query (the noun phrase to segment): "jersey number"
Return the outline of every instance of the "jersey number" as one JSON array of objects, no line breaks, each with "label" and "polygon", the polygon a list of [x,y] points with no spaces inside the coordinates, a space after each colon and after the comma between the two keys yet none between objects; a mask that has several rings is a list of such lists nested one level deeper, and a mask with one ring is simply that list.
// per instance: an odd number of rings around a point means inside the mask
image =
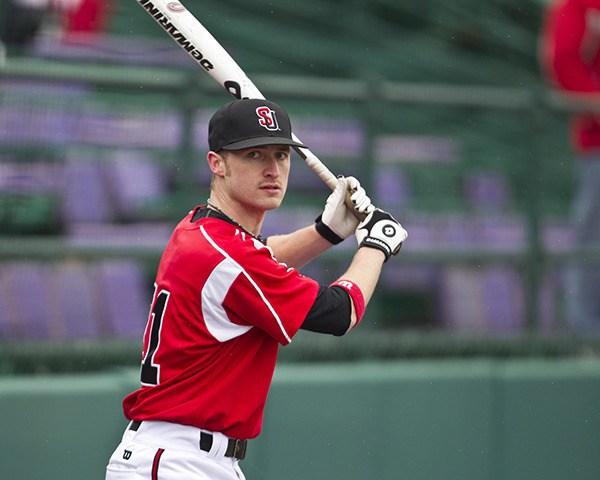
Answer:
[{"label": "jersey number", "polygon": [[154,306],[151,312],[147,329],[149,329],[149,336],[147,349],[141,365],[141,383],[150,386],[159,384],[159,379],[160,366],[153,361],[160,342],[160,337],[162,322],[163,318],[169,298],[170,292],[161,289],[154,303]]}]

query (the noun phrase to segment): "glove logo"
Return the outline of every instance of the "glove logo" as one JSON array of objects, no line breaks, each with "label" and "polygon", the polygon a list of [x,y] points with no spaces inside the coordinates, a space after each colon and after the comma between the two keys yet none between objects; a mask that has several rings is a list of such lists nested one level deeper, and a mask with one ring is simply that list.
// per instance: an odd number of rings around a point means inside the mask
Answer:
[{"label": "glove logo", "polygon": [[396,234],[396,229],[392,224],[388,224],[383,227],[383,231],[382,229],[384,235],[391,238],[395,236]]},{"label": "glove logo", "polygon": [[275,111],[266,106],[261,106],[256,109],[256,113],[258,116],[258,122],[261,126],[270,131],[275,131],[279,130],[279,127],[275,112]]}]

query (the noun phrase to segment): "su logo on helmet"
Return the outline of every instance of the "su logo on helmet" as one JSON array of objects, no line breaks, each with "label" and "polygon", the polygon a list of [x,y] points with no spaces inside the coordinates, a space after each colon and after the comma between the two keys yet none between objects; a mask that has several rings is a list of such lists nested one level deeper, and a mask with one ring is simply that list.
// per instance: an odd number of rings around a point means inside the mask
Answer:
[{"label": "su logo on helmet", "polygon": [[275,131],[279,130],[279,127],[275,112],[275,111],[266,106],[262,106],[255,109],[258,117],[258,122],[261,126],[270,131]]}]

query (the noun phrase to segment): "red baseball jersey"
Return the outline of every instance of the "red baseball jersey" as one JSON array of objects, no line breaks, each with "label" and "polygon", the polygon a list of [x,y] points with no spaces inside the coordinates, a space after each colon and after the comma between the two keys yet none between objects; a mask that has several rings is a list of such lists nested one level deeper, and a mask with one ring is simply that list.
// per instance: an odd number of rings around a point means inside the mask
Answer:
[{"label": "red baseball jersey", "polygon": [[260,433],[264,409],[275,366],[279,344],[287,345],[302,324],[318,293],[318,283],[277,261],[268,247],[236,226],[220,218],[203,217],[194,222],[192,211],[175,229],[160,261],[149,320],[145,330],[141,372],[142,387],[123,399],[124,415],[131,420],[159,420],[194,426],[241,439],[254,438]]},{"label": "red baseball jersey", "polygon": [[[540,46],[542,67],[557,88],[570,92],[600,95],[600,0],[554,0],[546,12]],[[572,127],[572,141],[575,148],[581,152],[600,148],[600,116],[592,113],[580,113],[573,116]]]}]

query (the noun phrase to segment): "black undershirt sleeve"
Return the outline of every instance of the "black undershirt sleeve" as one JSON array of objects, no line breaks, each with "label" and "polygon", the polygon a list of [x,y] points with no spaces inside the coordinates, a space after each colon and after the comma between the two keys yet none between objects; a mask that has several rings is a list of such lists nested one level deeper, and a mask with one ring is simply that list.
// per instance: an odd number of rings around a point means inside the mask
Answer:
[{"label": "black undershirt sleeve", "polygon": [[330,334],[337,336],[342,336],[349,329],[351,318],[351,300],[349,295],[343,288],[336,286],[328,287],[324,286],[320,286],[318,294],[301,327],[301,329],[307,330],[319,333]]}]

